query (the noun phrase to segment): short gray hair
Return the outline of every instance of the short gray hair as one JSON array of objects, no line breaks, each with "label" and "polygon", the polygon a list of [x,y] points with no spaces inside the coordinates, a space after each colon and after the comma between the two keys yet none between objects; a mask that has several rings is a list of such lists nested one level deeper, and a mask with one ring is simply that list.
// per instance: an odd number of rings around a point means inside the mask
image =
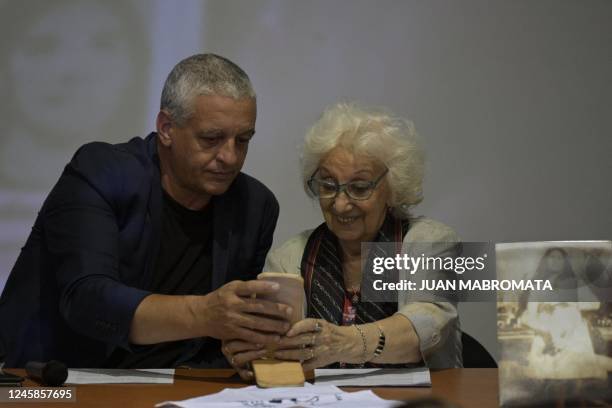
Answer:
[{"label": "short gray hair", "polygon": [[302,153],[302,176],[304,188],[308,195],[313,197],[306,183],[313,175],[326,155],[337,146],[342,146],[356,155],[368,157],[379,162],[388,168],[387,179],[391,192],[390,205],[395,216],[402,219],[410,216],[409,209],[423,200],[422,190],[424,171],[424,151],[412,122],[395,116],[380,109],[370,109],[361,107],[354,103],[338,103],[326,109],[321,117],[307,132]]},{"label": "short gray hair", "polygon": [[193,98],[200,95],[218,95],[231,97],[237,99],[248,97],[256,98],[249,76],[237,65],[226,58],[213,54],[196,54],[180,61],[172,70],[166,80],[162,91],[160,109],[167,111],[174,120],[181,124],[185,123],[193,113]]}]

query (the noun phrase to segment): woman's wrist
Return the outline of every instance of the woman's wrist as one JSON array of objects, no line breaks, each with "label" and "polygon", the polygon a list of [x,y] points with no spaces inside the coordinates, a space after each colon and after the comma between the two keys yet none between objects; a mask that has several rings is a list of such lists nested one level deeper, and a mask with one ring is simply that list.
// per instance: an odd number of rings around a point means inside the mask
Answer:
[{"label": "woman's wrist", "polygon": [[338,339],[338,343],[339,347],[337,348],[338,358],[338,362],[354,364],[359,364],[363,362],[363,340],[361,336],[354,326],[338,326],[337,330],[340,335]]},{"label": "woman's wrist", "polygon": [[375,324],[359,324],[361,325],[341,326],[338,327],[338,331],[341,335],[339,340],[340,342],[339,358],[339,362],[354,364],[362,364],[371,361],[374,357],[374,353],[379,343],[379,331]]},{"label": "woman's wrist", "polygon": [[378,324],[374,323],[366,323],[368,324],[359,325],[359,328],[363,331],[365,340],[365,358],[362,358],[361,363],[371,362],[377,358],[381,355],[385,345],[381,343],[387,339],[381,341],[381,333],[382,329],[379,328]]},{"label": "woman's wrist", "polygon": [[363,328],[358,325],[352,325],[352,326],[357,332],[362,343],[361,346],[361,354],[360,363],[364,363],[367,362],[368,356],[368,348],[367,344],[368,344],[366,336],[364,331]]}]

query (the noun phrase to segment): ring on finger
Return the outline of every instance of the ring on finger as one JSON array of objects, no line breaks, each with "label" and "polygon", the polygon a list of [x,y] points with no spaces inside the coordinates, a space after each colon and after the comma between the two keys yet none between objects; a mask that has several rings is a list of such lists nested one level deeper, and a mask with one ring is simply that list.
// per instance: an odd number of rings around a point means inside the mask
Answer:
[{"label": "ring on finger", "polygon": [[322,328],[321,324],[318,320],[317,322],[316,320],[314,330],[316,332],[320,332]]}]

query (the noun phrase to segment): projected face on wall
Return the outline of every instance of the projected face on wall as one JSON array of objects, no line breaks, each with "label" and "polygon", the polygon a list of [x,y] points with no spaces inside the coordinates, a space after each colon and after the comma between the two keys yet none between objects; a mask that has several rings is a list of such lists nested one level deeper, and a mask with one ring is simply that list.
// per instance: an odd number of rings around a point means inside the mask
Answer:
[{"label": "projected face on wall", "polygon": [[[118,106],[131,72],[130,48],[122,35],[124,28],[120,27],[121,22],[104,3],[85,2],[81,3],[65,3],[34,19],[24,27],[23,35],[16,41],[12,51],[8,56],[9,74],[13,81],[15,102],[26,125],[41,133],[40,138],[54,144],[61,143],[65,139],[78,138],[89,129],[100,127],[110,120]],[[41,132],[49,132],[54,136],[52,140]]]},{"label": "projected face on wall", "polygon": [[0,37],[11,41],[0,41],[0,89],[6,101],[5,109],[0,111],[0,189],[9,188],[21,191],[47,191],[57,180],[63,168],[80,145],[92,141],[119,142],[143,133],[145,119],[149,45],[138,12],[130,2],[108,2],[100,0],[56,0],[52,1],[32,0],[25,6],[19,2],[0,3]]},{"label": "projected face on wall", "polygon": [[0,0],[0,93],[3,102],[0,111],[0,290],[28,234],[45,195],[57,181],[63,169],[79,146],[90,141],[121,142],[147,131],[146,119],[150,45],[141,17],[150,7],[150,2],[87,0],[29,0],[25,2]]}]

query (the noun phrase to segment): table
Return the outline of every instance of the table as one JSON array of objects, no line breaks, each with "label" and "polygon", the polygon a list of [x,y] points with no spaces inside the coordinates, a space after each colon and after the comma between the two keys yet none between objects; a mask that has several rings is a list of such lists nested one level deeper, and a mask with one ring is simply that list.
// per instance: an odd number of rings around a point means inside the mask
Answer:
[{"label": "table", "polygon": [[[157,403],[169,400],[180,400],[215,393],[229,387],[241,387],[245,385],[232,369],[176,369],[174,384],[96,384],[75,386],[77,403],[61,403],[57,402],[47,403],[28,403],[24,402],[0,404],[2,408],[14,407],[18,408],[37,407],[45,408],[76,407],[120,407],[151,408]],[[448,369],[431,372],[432,388],[388,387],[376,387],[371,390],[384,399],[405,400],[434,396],[463,407],[498,407],[498,380],[497,369],[479,368]],[[24,376],[24,370],[16,369],[9,369],[5,371]],[[343,387],[344,391],[357,391],[365,388]],[[23,386],[37,386],[34,382],[27,379]]]}]

